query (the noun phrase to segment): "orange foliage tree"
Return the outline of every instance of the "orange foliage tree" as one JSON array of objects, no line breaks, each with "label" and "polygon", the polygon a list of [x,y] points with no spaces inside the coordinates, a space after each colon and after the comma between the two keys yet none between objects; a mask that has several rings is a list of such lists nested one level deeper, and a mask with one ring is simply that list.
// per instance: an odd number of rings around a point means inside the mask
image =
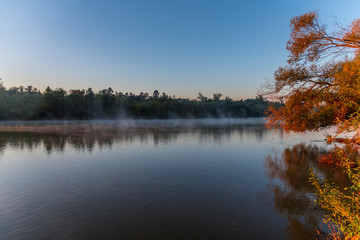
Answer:
[{"label": "orange foliage tree", "polygon": [[[318,22],[318,12],[309,12],[303,15],[293,18],[290,25],[291,29],[290,39],[287,44],[287,50],[289,51],[288,64],[274,72],[274,81],[267,86],[265,93],[269,96],[277,98],[285,103],[280,107],[268,107],[268,127],[281,127],[286,131],[302,132],[308,130],[318,130],[333,125],[337,125],[337,133],[333,136],[328,136],[328,142],[338,141],[347,144],[336,147],[331,160],[337,161],[337,165],[346,173],[350,181],[350,187],[342,189],[328,181],[317,176],[316,172],[312,172],[310,179],[317,190],[318,204],[329,212],[326,220],[338,224],[346,239],[360,239],[360,159],[359,154],[360,150],[360,19],[354,20],[351,25],[344,27],[337,25],[338,29],[334,32],[329,32],[324,24]],[[341,139],[339,133],[351,133]]]},{"label": "orange foliage tree", "polygon": [[326,32],[326,26],[319,23],[317,12],[310,12],[291,20],[291,30],[290,39],[286,45],[289,52],[288,65],[279,68],[274,74],[274,81],[268,85],[266,93],[274,97],[283,99],[285,104],[279,108],[269,107],[268,112],[268,125],[272,127],[280,126],[288,131],[297,131],[316,130],[337,124],[341,125],[340,130],[357,130],[360,117],[359,111],[360,97],[360,19],[356,20],[347,28],[340,27],[337,32],[330,33]]}]

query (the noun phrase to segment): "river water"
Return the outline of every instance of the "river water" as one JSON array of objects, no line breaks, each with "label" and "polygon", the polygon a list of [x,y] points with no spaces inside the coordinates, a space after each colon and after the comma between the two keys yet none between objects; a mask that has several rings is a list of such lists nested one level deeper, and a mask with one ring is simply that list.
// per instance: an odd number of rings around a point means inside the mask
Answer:
[{"label": "river water", "polygon": [[336,181],[343,181],[344,176],[332,168],[318,165],[315,160],[327,147],[324,141],[324,132],[286,135],[279,131],[266,129],[261,119],[244,120],[172,121],[129,121],[118,123],[114,121],[76,122],[53,122],[1,123],[0,132],[0,239],[237,239],[310,239],[319,238],[316,228],[326,232],[326,226],[322,225],[323,212],[313,204],[314,199],[313,190],[308,181],[308,172],[311,167],[323,176],[331,177]]}]

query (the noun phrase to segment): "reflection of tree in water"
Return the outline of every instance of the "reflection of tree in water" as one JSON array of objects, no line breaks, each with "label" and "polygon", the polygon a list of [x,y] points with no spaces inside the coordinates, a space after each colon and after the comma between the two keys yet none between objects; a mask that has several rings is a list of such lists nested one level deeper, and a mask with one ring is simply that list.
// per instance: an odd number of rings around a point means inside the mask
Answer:
[{"label": "reflection of tree in water", "polygon": [[211,139],[214,143],[219,144],[225,142],[229,142],[232,135],[235,134],[239,135],[241,138],[246,139],[252,138],[255,139],[259,142],[261,142],[265,136],[265,135],[269,133],[269,132],[268,128],[267,130],[264,125],[240,125],[242,126],[237,126],[222,128],[217,127],[215,128],[208,128],[205,132],[203,129],[199,129],[195,132],[199,135],[199,142],[201,143],[209,141]]},{"label": "reflection of tree in water", "polygon": [[43,147],[50,154],[53,150],[62,151],[68,148],[73,148],[79,150],[92,151],[96,146],[101,149],[111,148],[115,144],[120,147],[123,144],[138,144],[145,145],[152,144],[156,146],[160,145],[168,145],[176,142],[184,137],[198,135],[200,144],[210,142],[217,144],[229,141],[230,137],[235,134],[246,138],[250,137],[261,141],[265,134],[266,130],[263,125],[255,125],[251,126],[243,125],[244,126],[208,127],[172,128],[155,127],[153,128],[131,128],[127,129],[108,126],[92,128],[87,128],[80,126],[74,127],[66,126],[66,128],[53,128],[55,129],[46,128],[47,132],[2,132],[0,142],[0,152],[9,147],[21,150],[25,149],[30,150],[41,148]]},{"label": "reflection of tree in water", "polygon": [[298,144],[290,148],[286,148],[280,158],[276,156],[269,155],[266,160],[267,175],[271,182],[268,189],[273,197],[274,201],[274,210],[287,218],[289,222],[286,231],[291,239],[321,239],[316,230],[316,227],[325,232],[328,231],[322,222],[324,213],[318,206],[314,205],[314,189],[309,180],[309,172],[310,168],[316,169],[316,171],[338,183],[346,184],[346,177],[334,168],[323,166],[317,164],[317,158],[326,150],[313,145]]},{"label": "reflection of tree in water", "polygon": [[169,143],[172,139],[176,138],[178,133],[174,132],[169,132],[165,133],[160,131],[136,131],[138,130],[130,131],[124,130],[120,131],[110,130],[101,130],[78,134],[59,134],[37,133],[21,133],[17,132],[11,133],[2,133],[2,136],[0,140],[0,151],[4,151],[7,147],[23,150],[25,149],[30,151],[44,147],[45,150],[50,154],[53,150],[62,151],[68,148],[73,148],[79,150],[92,151],[97,145],[100,149],[104,149],[108,148],[111,149],[114,144],[133,144],[137,142],[141,144],[148,144],[151,140],[156,146],[160,143]]}]

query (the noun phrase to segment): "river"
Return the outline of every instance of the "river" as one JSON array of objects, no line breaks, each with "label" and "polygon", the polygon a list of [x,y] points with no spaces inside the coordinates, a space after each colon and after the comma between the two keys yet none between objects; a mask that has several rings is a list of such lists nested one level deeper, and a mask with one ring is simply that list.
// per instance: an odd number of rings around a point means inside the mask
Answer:
[{"label": "river", "polygon": [[313,204],[314,198],[313,189],[308,181],[308,172],[310,168],[339,182],[343,181],[344,176],[332,167],[317,165],[316,158],[328,148],[323,140],[324,132],[297,134],[286,134],[266,128],[262,119],[228,120],[211,120],[206,121],[194,120],[113,121],[39,122],[3,122],[0,127],[0,239],[220,239],[311,239],[318,238],[316,227],[326,232],[326,226],[322,224],[323,212]]}]

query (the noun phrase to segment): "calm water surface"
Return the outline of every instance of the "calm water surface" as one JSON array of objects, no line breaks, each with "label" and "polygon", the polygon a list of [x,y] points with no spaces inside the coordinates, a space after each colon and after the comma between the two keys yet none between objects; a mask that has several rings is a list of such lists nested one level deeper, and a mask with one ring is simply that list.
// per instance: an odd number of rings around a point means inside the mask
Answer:
[{"label": "calm water surface", "polygon": [[206,123],[181,121],[176,123],[169,121],[157,121],[149,123],[118,125],[113,122],[101,123],[69,123],[59,126],[55,123],[31,124],[42,127],[50,126],[39,130],[18,127],[18,132],[8,132],[9,122],[0,134],[0,239],[313,239],[318,237],[315,227],[326,230],[321,221],[323,214],[313,203],[313,190],[308,181],[308,170],[311,166],[324,175],[342,180],[343,176],[332,169],[321,167],[314,162],[325,147],[323,133],[310,133],[303,135],[287,135],[267,129],[260,121],[235,121],[217,122],[213,120]]}]

